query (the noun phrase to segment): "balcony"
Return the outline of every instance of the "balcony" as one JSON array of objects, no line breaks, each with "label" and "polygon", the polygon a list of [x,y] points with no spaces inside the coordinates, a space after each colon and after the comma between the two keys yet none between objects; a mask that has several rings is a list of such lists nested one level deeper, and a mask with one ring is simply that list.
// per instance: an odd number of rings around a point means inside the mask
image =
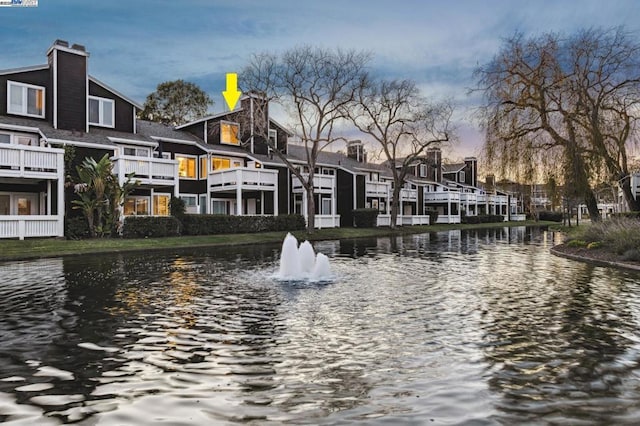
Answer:
[{"label": "balcony", "polygon": [[[335,176],[327,175],[315,174],[313,180],[315,193],[333,193],[335,189],[336,185],[336,180]],[[292,186],[293,186],[292,191],[298,193],[303,192],[303,187],[302,182],[294,176]],[[306,181],[308,178],[308,174],[302,174],[302,176]]]},{"label": "balcony", "polygon": [[400,194],[400,199],[401,201],[410,202],[417,202],[418,199],[417,194],[417,189],[410,189],[402,188]]},{"label": "balcony", "polygon": [[472,203],[474,204],[478,202],[478,198],[477,194],[465,192],[466,193],[460,193],[460,199],[461,203]]},{"label": "balcony", "polygon": [[133,178],[139,180],[142,185],[155,185],[168,186],[175,185],[178,181],[178,162],[175,160],[147,157],[138,157],[121,155],[112,157],[114,165],[114,174],[118,176],[121,181],[124,181],[126,176],[133,173]]},{"label": "balcony", "polygon": [[335,228],[340,227],[340,215],[328,215],[316,214],[314,218],[315,224],[315,229],[330,228]]},{"label": "balcony", "polygon": [[477,203],[482,204],[486,204],[487,200],[487,195],[485,194],[476,194],[477,198]]},{"label": "balcony", "polygon": [[424,192],[424,203],[440,203],[459,202],[461,198],[461,194],[459,192],[449,191],[440,191],[436,192]]},{"label": "balcony", "polygon": [[367,181],[365,189],[367,197],[380,197],[388,198],[391,190],[391,185],[387,182]]},{"label": "balcony", "polygon": [[15,177],[41,179],[57,179],[64,177],[64,150],[60,149],[46,147],[6,144],[0,144],[0,176],[7,177]]},{"label": "balcony", "polygon": [[437,217],[436,223],[441,224],[454,224],[461,223],[461,216],[459,215],[438,215],[438,219]]},{"label": "balcony", "polygon": [[63,228],[63,215],[12,215],[10,216],[0,216],[0,238],[18,238],[21,240],[28,237],[62,237],[64,233]]},{"label": "balcony", "polygon": [[248,190],[275,191],[278,179],[278,170],[272,170],[241,167],[243,168],[237,168],[227,169],[211,172],[208,177],[208,185],[211,191],[219,192],[237,190]]}]

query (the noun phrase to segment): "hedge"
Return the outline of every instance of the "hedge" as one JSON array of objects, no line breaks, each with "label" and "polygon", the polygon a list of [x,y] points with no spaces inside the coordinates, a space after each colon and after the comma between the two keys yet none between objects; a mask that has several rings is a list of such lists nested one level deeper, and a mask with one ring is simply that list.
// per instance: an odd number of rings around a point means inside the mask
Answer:
[{"label": "hedge", "polygon": [[621,218],[621,217],[625,218],[636,219],[640,219],[640,211],[630,211],[626,212],[613,213],[609,216],[612,218]]},{"label": "hedge", "polygon": [[379,213],[379,209],[365,208],[353,209],[352,211],[354,219],[354,226],[358,228],[371,228],[377,226],[377,217]]},{"label": "hedge", "polygon": [[563,220],[563,213],[561,212],[545,211],[539,211],[538,216],[539,220],[544,221],[562,222]]},{"label": "hedge", "polygon": [[461,221],[462,223],[469,224],[491,223],[504,222],[504,215],[478,215],[476,216],[462,216]]},{"label": "hedge", "polygon": [[183,229],[183,235],[206,235],[236,233],[251,233],[269,231],[285,231],[302,230],[306,228],[305,218],[297,214],[273,216],[241,216],[219,215],[186,214],[182,217]]},{"label": "hedge", "polygon": [[88,238],[90,235],[88,224],[85,216],[76,216],[74,217],[65,217],[65,227],[64,234],[67,239],[75,240],[79,239]]},{"label": "hedge", "polygon": [[436,210],[428,210],[427,209],[426,214],[429,215],[429,224],[436,224],[439,214],[440,213]]},{"label": "hedge", "polygon": [[172,216],[130,216],[125,218],[123,229],[123,238],[165,237],[181,235],[181,231],[182,225],[178,219]]}]

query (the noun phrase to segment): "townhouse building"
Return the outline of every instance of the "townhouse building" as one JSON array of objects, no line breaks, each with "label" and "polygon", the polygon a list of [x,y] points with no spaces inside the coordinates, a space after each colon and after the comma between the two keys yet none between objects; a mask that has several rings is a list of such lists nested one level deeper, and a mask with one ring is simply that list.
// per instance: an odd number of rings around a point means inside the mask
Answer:
[{"label": "townhouse building", "polygon": [[[76,197],[72,186],[65,184],[68,176],[84,158],[108,155],[114,163],[114,173],[122,184],[130,174],[140,183],[124,202],[124,217],[135,215],[169,215],[170,197],[180,197],[185,201],[187,212],[194,214],[271,215],[291,213],[306,214],[307,197],[302,183],[284,162],[282,156],[305,177],[309,174],[306,147],[291,142],[293,133],[270,116],[268,104],[259,93],[244,94],[236,110],[212,115],[175,127],[138,119],[140,104],[89,74],[89,55],[84,46],[56,40],[46,53],[46,64],[0,71],[0,238],[63,237],[65,217],[80,212],[72,210],[71,200]],[[429,224],[429,210],[439,210],[438,222],[457,223],[463,214],[473,215],[491,212],[509,217],[507,195],[486,191],[477,182],[477,160],[470,158],[460,165],[443,165],[440,149],[431,149],[416,164],[401,190],[399,225]],[[393,184],[390,171],[385,165],[368,162],[363,142],[354,140],[347,145],[346,153],[320,152],[314,172],[314,186],[317,227],[353,226],[353,209],[366,207],[379,209],[378,225],[389,226]]]}]

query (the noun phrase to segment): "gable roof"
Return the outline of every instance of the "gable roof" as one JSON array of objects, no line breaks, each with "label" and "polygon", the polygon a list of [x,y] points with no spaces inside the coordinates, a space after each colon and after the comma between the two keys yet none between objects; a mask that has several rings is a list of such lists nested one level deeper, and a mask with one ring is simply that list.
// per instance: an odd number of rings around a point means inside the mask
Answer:
[{"label": "gable roof", "polygon": [[443,164],[442,167],[443,174],[454,173],[456,173],[460,171],[465,168],[465,163],[456,163],[454,164]]},{"label": "gable roof", "polygon": [[0,70],[0,75],[7,75],[19,73],[35,71],[47,69],[49,68],[49,64],[41,64],[43,65],[39,65],[8,69]]},{"label": "gable roof", "polygon": [[137,102],[126,96],[94,77],[90,75],[88,76],[88,80],[98,85],[111,92],[122,99],[131,104],[138,109],[141,110],[143,109],[143,106]]}]

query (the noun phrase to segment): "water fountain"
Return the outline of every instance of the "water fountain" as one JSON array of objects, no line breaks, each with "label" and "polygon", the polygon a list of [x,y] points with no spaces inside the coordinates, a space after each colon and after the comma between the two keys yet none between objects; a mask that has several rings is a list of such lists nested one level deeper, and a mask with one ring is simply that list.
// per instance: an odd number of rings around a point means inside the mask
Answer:
[{"label": "water fountain", "polygon": [[321,253],[316,254],[311,244],[306,240],[299,246],[296,238],[288,232],[282,244],[279,272],[276,277],[281,280],[310,280],[317,281],[330,279],[331,273],[329,261],[327,256]]}]

